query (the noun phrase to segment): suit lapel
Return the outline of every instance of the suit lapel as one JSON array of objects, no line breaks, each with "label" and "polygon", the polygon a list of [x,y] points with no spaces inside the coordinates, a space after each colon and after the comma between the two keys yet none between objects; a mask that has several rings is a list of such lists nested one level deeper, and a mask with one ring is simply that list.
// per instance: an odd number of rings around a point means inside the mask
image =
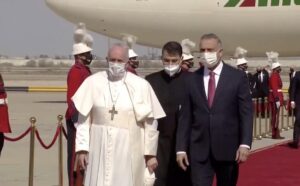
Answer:
[{"label": "suit lapel", "polygon": [[214,98],[211,109],[213,109],[218,101],[219,98],[220,100],[221,94],[223,92],[226,87],[226,82],[230,82],[226,79],[229,77],[227,69],[227,65],[223,62],[223,66],[219,79],[216,90]]},{"label": "suit lapel", "polygon": [[205,103],[206,108],[209,109],[207,98],[205,91],[204,78],[204,69],[203,67],[201,68],[195,72],[197,76],[197,79],[199,79],[199,81],[197,80],[198,83],[196,83],[197,87],[200,92],[202,98]]}]

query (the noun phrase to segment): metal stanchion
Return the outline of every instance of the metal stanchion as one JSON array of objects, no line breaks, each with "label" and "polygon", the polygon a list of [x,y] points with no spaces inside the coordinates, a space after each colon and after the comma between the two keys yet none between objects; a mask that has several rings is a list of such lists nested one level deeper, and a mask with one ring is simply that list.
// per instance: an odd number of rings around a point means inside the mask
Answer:
[{"label": "metal stanchion", "polygon": [[295,118],[294,115],[294,109],[292,109],[291,112],[292,120],[291,129],[295,128],[294,127]]},{"label": "metal stanchion", "polygon": [[[283,119],[282,118],[283,125],[282,123],[283,127],[283,130],[286,131],[289,129],[288,122],[285,124],[284,121],[284,111],[282,111],[282,115]],[[288,102],[289,98],[287,96],[286,101],[287,99],[286,103],[286,107],[283,106],[283,110],[285,110],[287,119],[289,116],[288,109],[287,108],[289,103]]]},{"label": "metal stanchion", "polygon": [[[261,136],[262,132],[262,126],[261,125],[262,121],[261,123],[262,115],[262,110],[259,114],[259,120],[258,124],[259,124],[258,128],[259,132],[258,131],[257,139],[260,140],[262,139],[262,134]],[[258,98],[258,105],[260,108],[262,101],[262,99],[260,98]]]},{"label": "metal stanchion", "polygon": [[257,140],[257,134],[256,121],[256,117],[257,109],[256,105],[257,107],[256,103],[257,105],[256,99],[252,99],[253,103],[253,104],[255,107],[253,117],[253,123],[254,121],[253,126],[253,140]]},{"label": "metal stanchion", "polygon": [[63,122],[62,124],[63,117],[62,115],[58,115],[57,117],[58,121],[59,129],[60,127],[59,138],[58,152],[59,164],[59,186],[63,186],[63,147],[62,138],[63,132],[62,127],[63,129]]},{"label": "metal stanchion", "polygon": [[268,106],[269,120],[269,124],[268,135],[271,136],[272,136],[272,116],[273,118],[272,112],[270,107],[270,103],[268,101]]},{"label": "metal stanchion", "polygon": [[268,115],[269,115],[268,108],[268,103],[267,105],[268,101],[267,98],[265,98],[263,103],[261,104],[264,104],[264,110],[263,110],[265,118],[264,117],[265,124],[264,122],[265,128],[265,133],[263,135],[264,138],[267,138],[271,136],[268,134],[269,130]]},{"label": "metal stanchion", "polygon": [[287,110],[287,115],[286,119],[287,125],[287,130],[291,129],[290,122],[289,117],[290,119],[289,113],[289,109],[288,111],[289,107]]},{"label": "metal stanchion", "polygon": [[281,128],[280,129],[281,132],[284,131],[288,130],[285,128],[284,121],[284,106],[281,106],[280,109],[281,122],[280,123]]},{"label": "metal stanchion", "polygon": [[289,95],[287,95],[287,104],[285,105],[287,105],[286,109],[287,113],[286,121],[287,123],[287,128],[286,126],[287,130],[291,129],[290,123],[290,119],[288,118],[290,118],[289,114],[290,112],[290,108],[292,111],[290,99]]},{"label": "metal stanchion", "polygon": [[31,117],[30,119],[31,125],[30,143],[30,149],[29,170],[29,175],[28,184],[29,186],[33,186],[34,169],[34,152],[35,136],[35,129],[36,129],[35,127],[36,119],[35,117]]}]

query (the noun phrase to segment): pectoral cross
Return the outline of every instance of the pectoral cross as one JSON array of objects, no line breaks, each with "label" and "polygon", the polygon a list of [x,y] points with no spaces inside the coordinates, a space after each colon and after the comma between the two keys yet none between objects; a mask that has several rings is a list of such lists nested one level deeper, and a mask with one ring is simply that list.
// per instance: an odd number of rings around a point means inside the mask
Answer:
[{"label": "pectoral cross", "polygon": [[118,112],[117,110],[116,110],[114,105],[113,105],[111,110],[109,110],[109,112],[111,115],[111,120],[115,119],[114,118],[114,115],[119,113]]}]

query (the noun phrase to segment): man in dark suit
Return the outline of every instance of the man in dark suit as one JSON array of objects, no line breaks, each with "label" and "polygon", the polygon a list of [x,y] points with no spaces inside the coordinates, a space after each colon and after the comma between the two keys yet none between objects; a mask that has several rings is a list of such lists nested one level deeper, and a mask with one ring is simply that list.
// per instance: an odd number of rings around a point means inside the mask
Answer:
[{"label": "man in dark suit", "polygon": [[293,148],[298,148],[299,143],[300,129],[300,91],[300,72],[296,72],[293,79],[293,82],[291,90],[291,96],[290,98],[291,102],[291,106],[293,110],[294,108],[296,112],[295,113],[296,119],[294,125],[293,137],[293,141],[288,145]]},{"label": "man in dark suit", "polygon": [[291,88],[293,84],[293,80],[295,76],[296,72],[293,67],[290,67],[289,78],[290,84],[289,85],[288,94],[289,92],[289,97],[291,97]]},{"label": "man in dark suit", "polygon": [[[181,107],[176,142],[177,161],[180,167],[185,170],[191,164],[192,182],[194,186],[211,186],[212,184],[215,173],[218,186],[232,186],[237,184],[239,163],[247,161],[252,140],[253,107],[249,90],[249,86],[247,77],[245,73],[226,64],[222,60],[223,51],[221,41],[217,35],[213,34],[206,34],[201,37],[200,46],[201,60],[204,66],[186,78],[185,89],[187,93]],[[187,151],[190,155],[188,159]]]},{"label": "man in dark suit", "polygon": [[[290,67],[289,78],[289,83],[290,81],[288,90],[289,100],[290,100],[291,100],[291,91],[293,83],[293,82],[295,75],[296,72],[293,67]],[[293,115],[292,114],[292,110],[290,102],[291,104],[291,101],[290,101],[289,102],[287,107],[289,116]]]},{"label": "man in dark suit", "polygon": [[255,92],[256,94],[256,98],[261,98],[262,102],[263,103],[259,105],[257,102],[257,114],[261,113],[261,116],[264,117],[265,117],[265,109],[267,109],[266,106],[268,104],[265,104],[265,97],[267,97],[269,93],[269,74],[266,70],[261,67],[259,67],[258,66],[257,71],[254,76],[254,80],[256,85],[255,88],[256,88]]}]

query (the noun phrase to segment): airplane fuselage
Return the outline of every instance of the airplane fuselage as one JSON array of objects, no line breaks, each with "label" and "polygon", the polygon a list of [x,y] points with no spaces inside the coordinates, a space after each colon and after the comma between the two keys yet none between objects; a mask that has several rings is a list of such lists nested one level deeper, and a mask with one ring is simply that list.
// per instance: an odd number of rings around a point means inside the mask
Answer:
[{"label": "airplane fuselage", "polygon": [[[166,0],[77,0],[47,0],[49,6],[57,13],[66,19],[73,23],[84,22],[90,30],[115,38],[122,38],[123,34],[128,34],[138,36],[138,43],[156,47],[160,47],[166,42],[172,40],[180,41],[185,38],[189,38],[197,44],[202,34],[213,32],[220,36],[223,42],[224,51],[228,55],[232,55],[236,47],[239,46],[246,48],[251,56],[264,56],[266,51],[274,50],[279,52],[281,56],[299,56],[300,30],[300,25],[298,21],[300,17],[300,4],[299,0],[284,0],[275,7],[273,0],[262,0],[256,1],[250,0],[245,0],[241,1],[237,0],[174,0],[172,1]],[[282,4],[290,1],[290,5],[284,5]],[[246,2],[250,6],[241,6]],[[262,4],[262,2],[267,2],[267,4]]]}]

